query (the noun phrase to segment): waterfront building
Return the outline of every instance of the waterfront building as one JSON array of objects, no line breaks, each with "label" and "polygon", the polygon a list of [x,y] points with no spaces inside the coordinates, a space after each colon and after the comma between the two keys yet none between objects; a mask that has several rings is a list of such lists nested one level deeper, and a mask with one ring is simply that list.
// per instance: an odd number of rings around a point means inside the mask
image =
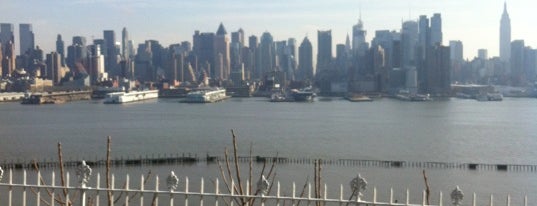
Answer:
[{"label": "waterfront building", "polygon": [[32,30],[32,25],[30,24],[19,24],[19,28],[20,54],[22,55],[27,52],[31,52],[35,47],[34,36],[34,34]]},{"label": "waterfront building", "polygon": [[505,1],[504,6],[504,8],[500,22],[500,28],[499,49],[499,55],[501,60],[505,62],[509,62],[511,57],[511,28],[510,19],[509,15],[507,11],[507,6]]},{"label": "waterfront building", "polygon": [[313,80],[313,79],[315,72],[313,66],[313,60],[312,47],[311,43],[307,37],[305,37],[299,47],[298,70],[297,80],[307,80],[305,79]]},{"label": "waterfront building", "polygon": [[424,79],[419,80],[421,84],[419,88],[423,93],[428,93],[433,95],[437,95],[444,96],[450,95],[451,89],[451,70],[450,51],[449,47],[438,45],[436,45],[429,48],[427,52],[425,66],[421,72],[417,76],[423,75]]},{"label": "waterfront building", "polygon": [[227,35],[227,31],[221,22],[214,38],[214,50],[216,59],[215,72],[215,78],[220,79],[228,79],[231,71],[230,68],[230,50],[229,39]]},{"label": "waterfront building", "polygon": [[332,37],[331,30],[323,31],[318,30],[318,38],[317,45],[318,43],[317,56],[317,67],[316,67],[318,72],[331,69],[330,66],[332,59]]}]

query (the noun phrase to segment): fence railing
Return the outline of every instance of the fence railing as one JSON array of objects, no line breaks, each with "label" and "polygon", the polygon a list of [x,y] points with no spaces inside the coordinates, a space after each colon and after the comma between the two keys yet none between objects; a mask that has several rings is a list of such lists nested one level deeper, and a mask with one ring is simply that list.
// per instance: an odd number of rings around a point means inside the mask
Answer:
[{"label": "fence railing", "polygon": [[[66,171],[65,176],[57,176],[53,170],[49,178],[50,184],[46,184],[40,171],[36,172],[35,184],[29,183],[26,169],[22,171],[22,182],[14,183],[14,171],[10,168],[6,175],[0,166],[0,205],[25,205],[73,205],[88,206],[111,205],[214,205],[278,205],[368,205],[391,206],[422,206],[429,205],[442,206],[444,202],[444,194],[440,192],[436,203],[427,204],[428,194],[424,190],[417,199],[421,199],[421,203],[411,203],[410,193],[407,188],[405,201],[401,203],[394,199],[394,190],[390,189],[389,200],[378,201],[377,188],[372,188],[372,200],[366,200],[362,198],[362,194],[367,188],[367,180],[359,175],[350,181],[350,187],[347,191],[343,185],[339,185],[338,191],[330,190],[331,194],[338,194],[334,197],[329,197],[327,184],[323,185],[322,192],[316,194],[312,192],[311,184],[307,184],[297,190],[296,185],[293,181],[290,191],[285,191],[278,181],[274,182],[272,186],[263,176],[255,185],[247,181],[243,186],[246,188],[242,194],[231,188],[236,188],[236,183],[232,179],[229,185],[221,185],[219,179],[214,179],[206,191],[206,183],[202,177],[200,181],[198,191],[192,191],[188,176],[180,179],[172,171],[165,179],[165,189],[163,190],[158,176],[154,177],[153,185],[148,184],[147,178],[142,175],[138,186],[131,187],[129,174],[124,177],[125,182],[121,188],[116,187],[114,174],[107,178],[107,186],[103,187],[101,183],[101,176],[99,172],[92,178],[91,168],[83,161],[76,170],[77,184],[70,184],[70,173]],[[446,199],[452,205],[470,205],[477,206],[475,192],[470,199],[466,198],[461,189],[457,185]],[[502,205],[511,206],[511,196],[507,194],[507,200],[500,203],[494,200],[494,196],[490,194],[489,206]],[[528,205],[527,195],[522,202],[524,206]],[[61,179],[61,185],[56,185],[56,178]],[[95,179],[93,184],[90,184],[90,178]]]},{"label": "fence railing", "polygon": [[[439,169],[451,169],[487,171],[512,172],[522,172],[533,173],[537,172],[537,165],[533,164],[508,164],[504,163],[500,164],[482,163],[467,163],[428,161],[412,161],[390,160],[352,159],[325,159],[321,160],[314,158],[281,157],[259,156],[238,156],[238,161],[242,163],[248,163],[251,161],[258,163],[270,163],[275,162],[279,164],[313,164],[317,161],[321,161],[323,165],[344,166],[395,168],[416,168]],[[217,156],[200,156],[196,154],[187,153],[189,154],[162,154],[131,157],[121,157],[110,160],[110,164],[114,166],[154,165],[175,164],[193,164],[201,162],[210,163],[215,163],[219,161],[225,161],[225,157]],[[59,162],[52,160],[32,161],[6,161],[0,162],[0,167],[7,169],[28,169],[32,168],[36,165],[43,169],[59,167]],[[86,161],[89,166],[96,167],[100,167],[105,166],[108,162],[104,159],[98,159],[96,156],[95,159]],[[68,167],[77,167],[81,162],[73,160],[64,161],[63,166]]]}]

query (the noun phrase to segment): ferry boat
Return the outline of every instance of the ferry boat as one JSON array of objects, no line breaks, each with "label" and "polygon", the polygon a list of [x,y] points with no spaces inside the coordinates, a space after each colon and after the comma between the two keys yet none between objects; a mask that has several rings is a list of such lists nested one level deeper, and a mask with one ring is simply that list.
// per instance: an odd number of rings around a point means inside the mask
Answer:
[{"label": "ferry boat", "polygon": [[228,98],[230,97],[226,95],[226,89],[222,88],[213,88],[209,89],[205,89],[194,91],[188,93],[185,100],[182,102],[189,103],[212,103],[220,101]]},{"label": "ferry boat", "polygon": [[150,99],[158,98],[158,90],[146,90],[142,91],[138,91],[120,92],[115,92],[107,94],[105,98],[103,103],[108,104],[119,104],[132,102],[145,100]]}]

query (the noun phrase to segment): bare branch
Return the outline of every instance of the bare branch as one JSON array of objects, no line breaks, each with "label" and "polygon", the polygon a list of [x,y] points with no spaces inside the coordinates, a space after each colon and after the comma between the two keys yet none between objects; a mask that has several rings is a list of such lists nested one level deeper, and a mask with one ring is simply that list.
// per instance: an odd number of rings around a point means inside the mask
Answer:
[{"label": "bare branch", "polygon": [[426,187],[426,201],[427,205],[430,205],[430,189],[427,176],[426,177],[426,173],[424,169],[422,172],[424,178],[424,182]]},{"label": "bare branch", "polygon": [[112,195],[110,177],[111,179],[110,172],[110,166],[111,162],[110,158],[111,154],[111,138],[112,137],[108,136],[107,141],[107,147],[106,166],[106,182],[108,191],[107,194],[108,200],[108,204],[109,206],[113,205]]}]

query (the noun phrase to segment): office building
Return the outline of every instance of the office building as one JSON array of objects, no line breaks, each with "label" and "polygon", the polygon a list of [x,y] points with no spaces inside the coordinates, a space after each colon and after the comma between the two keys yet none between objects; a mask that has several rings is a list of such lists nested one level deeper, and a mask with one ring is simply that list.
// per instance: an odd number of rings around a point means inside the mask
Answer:
[{"label": "office building", "polygon": [[230,66],[230,46],[229,37],[227,36],[227,32],[223,24],[221,22],[214,38],[214,49],[216,60],[215,59],[216,64],[214,68],[215,68],[215,79],[228,79],[231,71]]},{"label": "office building", "polygon": [[331,30],[326,30],[328,31],[318,31],[318,38],[317,45],[318,43],[317,56],[317,72],[321,72],[321,71],[330,69],[332,58],[332,37]]},{"label": "office building", "polygon": [[312,45],[308,38],[306,37],[305,37],[299,47],[298,70],[297,80],[307,80],[305,79],[313,80],[314,74],[315,73],[313,67],[313,60]]},{"label": "office building", "polygon": [[442,24],[441,15],[440,13],[435,13],[432,18],[431,16],[430,35],[430,42],[429,46],[439,45],[443,45],[443,41]]},{"label": "office building", "polygon": [[19,31],[20,51],[21,56],[27,52],[31,53],[31,50],[35,49],[34,36],[34,34],[32,30],[32,25],[30,24],[20,24],[19,27]]}]

